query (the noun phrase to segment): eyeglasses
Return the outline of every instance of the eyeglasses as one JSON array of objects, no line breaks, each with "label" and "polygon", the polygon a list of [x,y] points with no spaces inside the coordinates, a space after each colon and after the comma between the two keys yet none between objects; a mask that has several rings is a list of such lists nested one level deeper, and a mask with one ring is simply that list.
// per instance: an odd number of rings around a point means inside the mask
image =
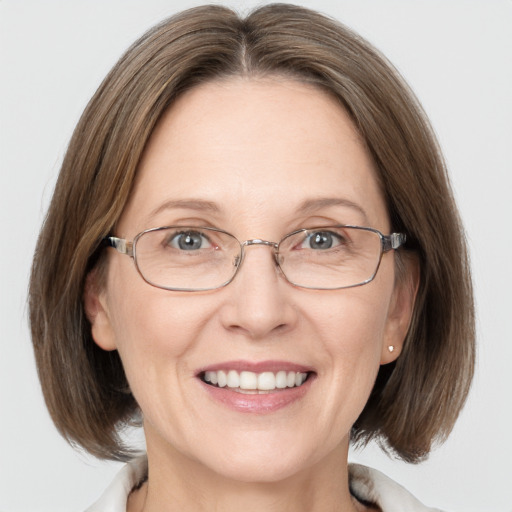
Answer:
[{"label": "eyeglasses", "polygon": [[297,230],[284,236],[279,243],[256,239],[241,242],[234,236],[224,230],[207,227],[171,226],[148,229],[136,235],[132,242],[112,236],[104,239],[105,244],[133,258],[136,268],[144,280],[151,285],[162,289],[187,292],[213,290],[227,285],[234,279],[242,264],[246,248],[255,245],[265,245],[273,249],[275,262],[288,282],[298,287],[321,290],[341,289],[364,285],[373,280],[378,270],[383,253],[397,249],[405,243],[406,234],[394,233],[386,236],[376,229],[356,226],[337,225]]}]

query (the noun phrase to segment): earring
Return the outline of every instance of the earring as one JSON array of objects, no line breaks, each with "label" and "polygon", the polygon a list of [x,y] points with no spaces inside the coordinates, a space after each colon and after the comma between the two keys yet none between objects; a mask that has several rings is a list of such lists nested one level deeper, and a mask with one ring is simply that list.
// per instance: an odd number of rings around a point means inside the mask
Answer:
[{"label": "earring", "polygon": [[391,346],[388,346],[388,350],[391,354],[394,350],[396,348],[392,345],[389,345]]}]

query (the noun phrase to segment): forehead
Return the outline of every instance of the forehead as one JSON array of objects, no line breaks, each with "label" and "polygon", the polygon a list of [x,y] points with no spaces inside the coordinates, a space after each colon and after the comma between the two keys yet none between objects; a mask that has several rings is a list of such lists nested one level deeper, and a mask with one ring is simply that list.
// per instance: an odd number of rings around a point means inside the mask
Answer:
[{"label": "forehead", "polygon": [[[135,229],[153,227],[172,220],[165,205],[198,205],[203,204],[202,215],[206,211],[220,221],[246,217],[257,217],[262,223],[268,218],[291,218],[301,205],[309,204],[308,214],[312,212],[312,205],[342,203],[353,203],[367,215],[356,217],[360,222],[384,228],[387,221],[385,206],[375,175],[374,165],[350,118],[336,99],[314,86],[282,78],[253,79],[234,78],[222,81],[206,83],[187,92],[165,113],[151,136],[140,163],[136,182],[129,202],[121,219],[121,224]],[[322,202],[317,199],[330,199]]]}]

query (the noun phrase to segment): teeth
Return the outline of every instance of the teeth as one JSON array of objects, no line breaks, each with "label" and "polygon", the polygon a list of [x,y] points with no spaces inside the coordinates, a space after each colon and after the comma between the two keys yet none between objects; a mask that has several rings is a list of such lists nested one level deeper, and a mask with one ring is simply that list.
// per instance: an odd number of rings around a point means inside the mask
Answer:
[{"label": "teeth", "polygon": [[228,372],[227,377],[227,387],[233,388],[237,388],[240,387],[240,377],[237,371],[232,370]]},{"label": "teeth", "polygon": [[258,389],[258,378],[255,373],[246,371],[242,371],[240,374],[240,383],[239,388],[247,390],[254,390]]},{"label": "teeth", "polygon": [[208,381],[215,385],[218,383],[218,376],[217,372],[206,372],[208,376]]},{"label": "teeth", "polygon": [[204,381],[219,387],[227,387],[235,389],[253,391],[257,390],[262,391],[272,391],[270,390],[289,388],[301,386],[307,380],[307,373],[288,371],[268,372],[256,373],[248,371],[243,371],[239,373],[235,370],[221,371],[208,371],[204,373]]},{"label": "teeth", "polygon": [[261,390],[274,390],[276,386],[276,378],[274,373],[270,372],[265,372],[258,375],[258,389]]},{"label": "teeth", "polygon": [[[284,371],[279,371],[276,375],[276,388],[281,389],[282,389],[287,387],[287,373]],[[294,372],[289,372],[292,373]]]},{"label": "teeth", "polygon": [[217,374],[218,386],[221,387],[225,387],[227,383],[227,376],[225,372],[221,371],[220,370]]}]

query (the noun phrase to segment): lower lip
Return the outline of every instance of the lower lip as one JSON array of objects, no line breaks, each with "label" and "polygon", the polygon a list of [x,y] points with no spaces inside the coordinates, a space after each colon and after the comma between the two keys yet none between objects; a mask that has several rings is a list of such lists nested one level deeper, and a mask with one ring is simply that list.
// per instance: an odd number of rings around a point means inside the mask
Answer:
[{"label": "lower lip", "polygon": [[213,399],[227,407],[238,412],[261,414],[270,413],[286,407],[299,400],[308,392],[314,379],[312,375],[309,375],[307,380],[299,387],[280,389],[267,393],[261,394],[245,394],[234,391],[227,387],[222,388],[210,385],[200,380],[201,384]]}]

